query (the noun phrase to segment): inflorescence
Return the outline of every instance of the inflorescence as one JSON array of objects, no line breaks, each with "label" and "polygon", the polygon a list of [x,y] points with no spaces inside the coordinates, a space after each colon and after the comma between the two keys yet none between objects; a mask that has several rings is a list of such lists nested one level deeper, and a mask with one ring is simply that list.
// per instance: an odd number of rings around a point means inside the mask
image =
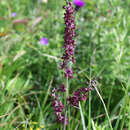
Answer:
[{"label": "inflorescence", "polygon": [[75,28],[75,19],[73,15],[74,13],[74,7],[73,9],[72,4],[71,2],[67,2],[67,5],[63,7],[65,9],[64,18],[65,23],[63,24],[65,24],[64,37],[64,43],[63,47],[64,49],[64,53],[62,57],[63,61],[60,67],[61,69],[65,68],[65,77],[72,78],[72,76],[73,72],[71,68],[69,68],[69,65],[68,65],[70,61],[74,63],[75,59],[74,61],[74,56],[75,44],[74,37],[76,37]]},{"label": "inflorescence", "polygon": [[[60,69],[65,69],[64,72],[64,74],[67,80],[73,77],[73,72],[69,64],[71,63],[75,63],[74,54],[76,44],[74,38],[76,37],[75,26],[75,20],[74,13],[86,4],[81,0],[74,0],[75,10],[72,6],[72,3],[67,0],[66,1],[66,6],[62,7],[65,9],[64,18],[65,25],[64,34],[64,42],[63,49],[64,47],[64,52],[61,58],[63,60],[60,66]],[[67,86],[66,88],[64,84],[61,84],[57,89],[55,88],[54,87],[51,93],[51,97],[53,98],[52,104],[53,110],[54,108],[54,113],[56,117],[57,122],[67,125],[68,121],[68,119],[66,115],[66,110],[69,105],[71,105],[76,108],[79,108],[79,102],[81,101],[85,101],[87,100],[88,92],[91,91],[93,86],[96,85],[97,81],[96,83],[93,79],[90,83],[86,82],[87,87],[78,88],[78,89],[73,92],[71,96],[68,96],[67,92],[68,92]],[[63,93],[66,92],[66,102],[65,106],[63,105],[62,100],[61,94]]]},{"label": "inflorescence", "polygon": [[[59,92],[65,92],[66,90],[64,85],[62,84],[61,84],[58,89],[54,88],[53,89],[51,93],[52,98],[53,96],[52,106],[54,109],[54,113],[56,117],[57,122],[60,123],[64,123],[65,116],[63,112],[64,106],[61,101],[59,101],[58,97],[61,97],[56,93]],[[68,121],[67,120],[66,118],[66,125]]]},{"label": "inflorescence", "polygon": [[69,103],[73,106],[78,108],[79,106],[79,102],[82,101],[86,101],[87,99],[88,91],[92,90],[92,88],[89,88],[83,87],[79,89],[77,89],[77,90],[73,92],[72,96],[70,96],[68,100],[69,100]]},{"label": "inflorescence", "polygon": [[[52,106],[54,110],[54,113],[56,117],[57,122],[60,123],[64,123],[65,117],[64,110],[65,112],[65,107],[68,107],[70,105],[76,108],[79,108],[79,102],[82,101],[86,101],[88,96],[88,92],[94,89],[92,88],[97,86],[97,79],[94,79],[93,81],[92,79],[90,83],[86,82],[86,86],[80,88],[76,90],[72,93],[72,95],[67,98],[67,102],[66,106],[64,106],[61,100],[61,93],[62,93],[66,92],[66,88],[65,88],[64,84],[62,84],[56,89],[57,88],[53,88],[51,93],[51,97],[53,97]],[[68,118],[66,118],[66,125],[68,122]]]}]

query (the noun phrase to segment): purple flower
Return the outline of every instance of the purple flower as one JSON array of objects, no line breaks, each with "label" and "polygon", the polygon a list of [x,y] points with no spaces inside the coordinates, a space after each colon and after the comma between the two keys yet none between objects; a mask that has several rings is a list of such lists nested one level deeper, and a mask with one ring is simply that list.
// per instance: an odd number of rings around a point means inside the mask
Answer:
[{"label": "purple flower", "polygon": [[48,45],[48,39],[46,38],[41,38],[40,41],[40,43],[44,45]]},{"label": "purple flower", "polygon": [[11,14],[12,17],[16,17],[16,12],[14,12],[12,13]]},{"label": "purple flower", "polygon": [[68,99],[70,104],[73,106],[78,108],[79,106],[79,102],[82,101],[86,101],[87,99],[88,91],[91,91],[93,89],[91,88],[81,87],[83,88],[77,89],[77,90],[73,92],[72,97],[71,95]]},{"label": "purple flower", "polygon": [[64,122],[64,115],[63,114],[56,117],[57,118],[57,122],[62,123]]},{"label": "purple flower", "polygon": [[63,85],[62,83],[59,87],[58,91],[61,92],[65,92],[66,90],[64,83]]},{"label": "purple flower", "polygon": [[[57,122],[62,123],[64,123],[65,117],[63,113],[64,106],[61,101],[58,100],[58,95],[56,94],[57,90],[54,88],[53,87],[51,94],[51,95],[53,98],[52,102],[52,106],[54,110],[54,113],[56,117]],[[59,89],[63,89],[64,87],[63,83],[62,85],[60,85],[61,88]],[[67,124],[67,120],[66,118],[66,122]]]},{"label": "purple flower", "polygon": [[61,69],[65,68],[65,77],[71,78],[73,73],[71,69],[68,68],[68,65],[71,60],[74,64],[75,59],[74,61],[74,56],[75,44],[76,46],[74,39],[76,37],[75,26],[75,17],[73,16],[74,14],[74,7],[73,9],[72,4],[71,2],[67,2],[67,5],[63,7],[65,9],[64,18],[65,29],[64,30],[64,42],[63,49],[64,47],[64,52],[61,58],[62,58],[63,61],[62,62],[60,68]]},{"label": "purple flower", "polygon": [[73,73],[75,73],[71,70],[73,69],[71,69],[67,66],[65,70],[65,77],[72,78],[73,77]]},{"label": "purple flower", "polygon": [[82,87],[81,90],[81,92],[86,93],[91,90],[93,89],[91,88]]},{"label": "purple flower", "polygon": [[73,2],[75,6],[82,7],[86,4],[85,3],[83,0],[74,0]]}]

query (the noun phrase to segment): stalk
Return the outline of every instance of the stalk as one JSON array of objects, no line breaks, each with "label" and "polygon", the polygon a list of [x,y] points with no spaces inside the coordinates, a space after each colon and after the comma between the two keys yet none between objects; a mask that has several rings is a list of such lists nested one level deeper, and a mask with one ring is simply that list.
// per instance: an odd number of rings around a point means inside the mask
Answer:
[{"label": "stalk", "polygon": [[65,117],[64,122],[63,129],[66,130],[66,126],[67,116],[67,100],[69,96],[68,89],[68,77],[66,77],[66,87],[65,100]]},{"label": "stalk", "polygon": [[[63,46],[64,50],[63,54],[61,58],[62,58],[62,62],[59,68],[64,70],[64,74],[66,81],[65,85],[63,84],[60,85],[58,89],[54,88],[52,91],[51,95],[53,98],[53,100],[52,105],[54,109],[54,114],[55,112],[57,122],[62,123],[63,130],[66,130],[66,127],[68,123],[68,104],[68,100],[69,102],[69,103],[78,108],[79,104],[77,103],[82,100],[86,100],[85,96],[86,94],[90,89],[84,88],[84,87],[80,89],[79,94],[80,95],[73,95],[78,97],[77,98],[73,97],[69,97],[69,85],[68,83],[69,79],[73,78],[73,73],[72,66],[70,66],[70,63],[75,63],[74,52],[75,52],[75,48],[76,44],[74,38],[75,40],[76,35],[75,28],[76,28],[75,21],[75,11],[78,11],[74,9],[72,5],[72,2],[69,2],[69,0],[65,0],[66,4],[66,5],[62,7],[65,9],[64,18],[64,22],[65,26],[64,31],[64,44]],[[64,104],[63,106],[62,101],[59,101],[58,95],[57,93],[60,92],[65,92],[64,99]],[[82,3],[82,5],[76,5],[76,7],[78,6],[78,9],[84,5],[84,3]],[[84,94],[84,96],[82,95],[81,94],[81,90]],[[76,102],[75,100],[76,98]]]},{"label": "stalk", "polygon": [[106,111],[106,116],[107,116],[110,128],[110,130],[113,130],[112,126],[108,113],[107,109],[102,97],[99,92],[97,88],[98,87],[94,87],[102,103],[104,107],[105,113]]}]

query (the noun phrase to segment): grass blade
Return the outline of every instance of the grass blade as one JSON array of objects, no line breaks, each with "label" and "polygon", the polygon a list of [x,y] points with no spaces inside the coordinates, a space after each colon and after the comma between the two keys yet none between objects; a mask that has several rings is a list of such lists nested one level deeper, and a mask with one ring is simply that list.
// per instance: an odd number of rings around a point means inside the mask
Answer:
[{"label": "grass blade", "polygon": [[106,113],[106,117],[107,116],[110,127],[111,130],[113,130],[110,119],[108,114],[107,109],[102,97],[99,92],[97,88],[97,87],[94,86],[95,89],[103,105]]},{"label": "grass blade", "polygon": [[79,106],[81,118],[83,127],[83,130],[86,130],[84,117],[83,114],[82,109],[79,101]]}]

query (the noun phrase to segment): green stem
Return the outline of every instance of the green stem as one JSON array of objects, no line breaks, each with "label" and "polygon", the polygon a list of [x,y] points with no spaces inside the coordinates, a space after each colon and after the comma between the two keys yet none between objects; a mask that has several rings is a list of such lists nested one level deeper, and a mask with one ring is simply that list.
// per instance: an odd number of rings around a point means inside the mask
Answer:
[{"label": "green stem", "polygon": [[110,127],[111,130],[113,130],[110,119],[108,114],[107,109],[102,97],[101,96],[97,88],[98,87],[94,87],[99,97],[103,104],[106,114],[106,116],[107,116]]},{"label": "green stem", "polygon": [[91,130],[91,92],[89,92],[89,115],[88,119],[89,117],[88,122],[88,130]]},{"label": "green stem", "polygon": [[83,130],[86,130],[85,124],[85,120],[83,114],[82,108],[80,103],[79,101],[79,106],[81,118],[83,127]]},{"label": "green stem", "polygon": [[67,114],[67,100],[69,95],[68,90],[68,76],[66,79],[66,89],[65,102],[65,117],[64,122],[63,129],[66,130],[66,126]]}]

